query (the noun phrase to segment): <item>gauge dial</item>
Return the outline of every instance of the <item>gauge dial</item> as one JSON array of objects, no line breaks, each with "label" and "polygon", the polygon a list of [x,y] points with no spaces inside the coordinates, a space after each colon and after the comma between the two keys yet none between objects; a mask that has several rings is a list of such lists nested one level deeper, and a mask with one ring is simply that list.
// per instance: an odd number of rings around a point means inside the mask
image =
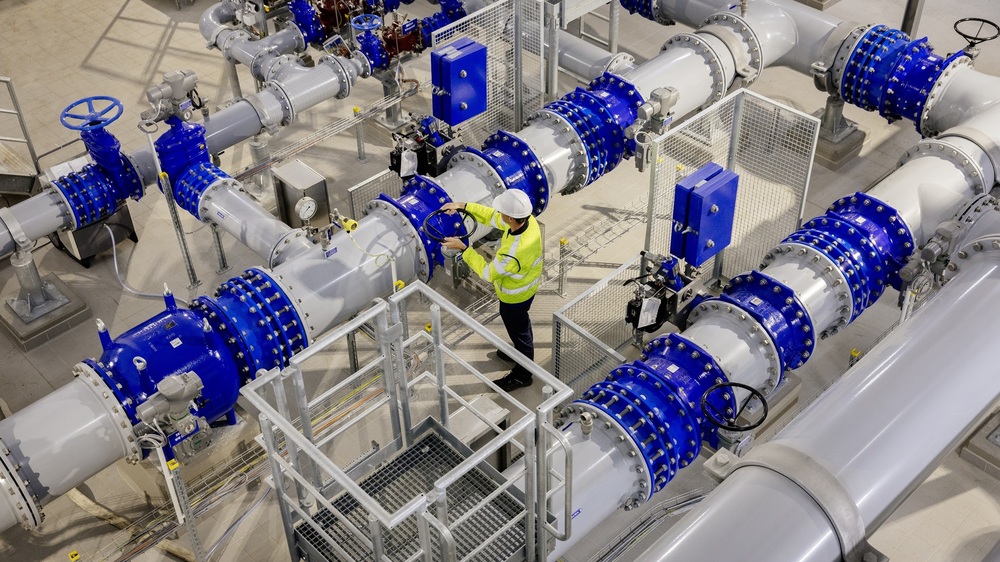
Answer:
[{"label": "gauge dial", "polygon": [[313,198],[304,195],[296,204],[294,208],[297,215],[301,220],[306,221],[312,218],[315,214],[318,208],[317,203]]}]

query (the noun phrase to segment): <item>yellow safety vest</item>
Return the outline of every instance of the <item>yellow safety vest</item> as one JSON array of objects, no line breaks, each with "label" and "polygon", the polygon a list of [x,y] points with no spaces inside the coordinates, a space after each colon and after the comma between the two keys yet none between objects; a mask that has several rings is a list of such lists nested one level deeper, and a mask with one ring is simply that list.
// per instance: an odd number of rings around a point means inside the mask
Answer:
[{"label": "yellow safety vest", "polygon": [[505,303],[514,304],[526,301],[535,294],[542,281],[541,276],[543,269],[543,252],[540,228],[535,218],[531,216],[527,219],[526,227],[518,234],[512,234],[509,227],[503,220],[500,213],[493,208],[474,203],[466,203],[466,210],[480,223],[493,226],[503,231],[502,241],[494,259],[489,262],[470,247],[461,254],[470,268],[485,280],[492,283],[500,300]]}]

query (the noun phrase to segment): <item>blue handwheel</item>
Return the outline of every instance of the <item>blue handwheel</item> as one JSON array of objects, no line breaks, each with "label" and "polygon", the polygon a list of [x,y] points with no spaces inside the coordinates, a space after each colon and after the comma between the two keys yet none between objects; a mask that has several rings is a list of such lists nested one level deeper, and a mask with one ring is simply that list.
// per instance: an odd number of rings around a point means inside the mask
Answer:
[{"label": "blue handwheel", "polygon": [[379,16],[372,14],[363,14],[353,18],[350,23],[354,29],[360,31],[373,31],[381,27],[382,21]]},{"label": "blue handwheel", "polygon": [[63,110],[60,115],[60,121],[67,129],[82,131],[88,131],[102,128],[118,119],[123,114],[123,105],[118,99],[108,96],[93,96],[78,100]]}]

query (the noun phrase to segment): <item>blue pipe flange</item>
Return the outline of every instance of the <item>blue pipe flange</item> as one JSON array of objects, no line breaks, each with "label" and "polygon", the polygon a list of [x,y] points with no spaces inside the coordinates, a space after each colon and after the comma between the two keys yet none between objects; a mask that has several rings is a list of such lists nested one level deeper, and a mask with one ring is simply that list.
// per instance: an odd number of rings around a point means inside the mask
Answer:
[{"label": "blue pipe flange", "polygon": [[877,111],[890,122],[903,118],[911,119],[916,123],[917,129],[921,130],[925,105],[946,68],[967,56],[961,50],[946,58],[935,54],[926,37],[912,41],[904,32],[880,25],[868,29],[855,43],[841,71],[840,92],[844,100],[869,111]]},{"label": "blue pipe flange", "polygon": [[204,297],[197,299],[202,306],[217,313],[218,329],[223,337],[236,337],[236,342],[227,342],[228,346],[236,343],[244,355],[235,357],[246,364],[247,369],[241,369],[243,377],[252,379],[258,370],[285,366],[290,357],[308,346],[306,330],[293,303],[278,283],[262,270],[252,267],[239,276],[222,283],[215,293],[214,302]]},{"label": "blue pipe flange", "polygon": [[630,14],[639,13],[640,16],[663,25],[673,25],[676,23],[668,14],[661,12],[658,0],[620,0],[621,6],[628,10]]},{"label": "blue pipe flange", "polygon": [[[718,447],[718,436],[716,426],[712,424],[701,410],[700,403],[701,398],[711,386],[729,381],[726,374],[708,352],[690,340],[675,333],[653,339],[645,346],[639,360],[633,365],[643,365],[660,376],[663,381],[684,399],[689,412],[700,426],[700,438],[714,447]],[[719,411],[730,415],[737,409],[734,396],[725,397],[721,396],[709,396],[709,402]],[[694,450],[694,456],[684,452],[685,459],[690,462],[698,452]],[[686,466],[687,462],[682,461],[681,467]]]},{"label": "blue pipe flange", "polygon": [[853,304],[853,320],[882,294],[885,284],[885,267],[878,254],[872,250],[869,242],[865,236],[838,218],[831,218],[825,215],[807,222],[806,227],[786,238],[785,242],[797,242],[810,245],[826,255],[835,262],[848,280]]},{"label": "blue pipe flange", "polygon": [[450,22],[454,22],[466,16],[467,14],[462,0],[440,0],[439,4],[440,6],[441,12],[447,16]]},{"label": "blue pipe flange", "polygon": [[907,262],[914,249],[914,239],[905,222],[895,209],[883,202],[865,193],[859,192],[851,196],[839,199],[830,208],[827,215],[832,214],[843,218],[867,234],[867,238],[886,263],[889,270],[884,273],[889,283],[898,290],[900,286],[899,271]]},{"label": "blue pipe flange", "polygon": [[[824,328],[819,334],[820,340],[837,333],[855,317],[853,300],[850,281],[838,263],[823,251],[811,245],[785,240],[767,254],[762,262],[761,269],[765,268],[778,259],[779,255],[786,254],[794,255],[796,259],[813,265],[809,266],[818,278],[824,278],[829,286],[836,291],[840,306],[838,310],[839,317],[829,326]],[[815,330],[822,326],[814,326]]]},{"label": "blue pipe flange", "polygon": [[96,165],[88,164],[79,172],[74,172],[57,179],[53,183],[54,187],[60,192],[74,220],[74,230],[87,226],[111,215],[119,209],[125,197],[120,197],[112,183]]},{"label": "blue pipe flange", "polygon": [[519,189],[527,194],[532,203],[534,215],[538,215],[546,209],[549,201],[549,186],[545,171],[536,155],[527,143],[512,133],[502,130],[484,140],[482,151],[477,153],[488,161],[502,179],[508,189]]},{"label": "blue pipe flange", "polygon": [[815,346],[815,337],[811,319],[807,311],[795,293],[784,284],[758,271],[748,273],[734,277],[720,299],[738,306],[756,319],[768,332],[775,344],[785,366],[791,369],[801,367],[813,353]]},{"label": "blue pipe flange", "polygon": [[432,274],[433,264],[445,265],[445,258],[441,251],[441,244],[431,239],[422,228],[427,216],[451,200],[446,191],[432,179],[418,174],[404,183],[402,192],[399,198],[395,199],[385,194],[380,194],[379,199],[388,203],[394,207],[405,216],[416,230],[428,255],[429,263],[428,280]]},{"label": "blue pipe flange", "polygon": [[[595,116],[602,124],[595,134],[602,141],[600,145],[601,153],[601,175],[617,167],[625,155],[626,149],[626,138],[624,132],[624,128],[617,126],[616,116],[611,111],[609,105],[605,103],[605,99],[615,99],[613,96],[604,91],[594,92],[578,88],[577,90],[567,95],[564,99],[585,108],[585,112]],[[599,94],[604,94],[603,99]]]},{"label": "blue pipe flange", "polygon": [[[602,76],[598,77],[590,83],[590,88],[593,93],[605,102],[616,123],[623,131],[634,123],[637,117],[638,108],[645,103],[644,98],[634,85],[621,77],[606,71]],[[625,146],[626,150],[625,158],[630,158],[635,152],[635,139],[627,139]]]},{"label": "blue pipe flange", "polygon": [[[676,333],[653,340],[647,345],[641,359],[615,369],[604,382],[594,385],[576,402],[591,406],[604,412],[621,426],[639,446],[654,481],[652,492],[662,489],[679,470],[694,461],[700,451],[702,439],[717,447],[718,434],[700,410],[700,401],[708,387],[727,380],[720,367],[704,350]],[[709,398],[720,411],[734,411],[735,399],[731,394],[728,399],[714,396]]]},{"label": "blue pipe flange", "polygon": [[179,177],[173,178],[172,188],[175,200],[179,206],[200,220],[205,220],[201,215],[200,202],[208,189],[219,182],[231,182],[235,181],[225,172],[209,162],[202,162],[186,169]]},{"label": "blue pipe flange", "polygon": [[322,43],[325,38],[325,36],[317,10],[306,0],[290,0],[287,5],[294,18],[294,23],[301,33],[307,44],[315,44]]},{"label": "blue pipe flange", "polygon": [[421,34],[424,48],[430,48],[433,44],[433,34],[438,30],[452,23],[448,15],[442,12],[438,12],[430,16],[420,19]]}]

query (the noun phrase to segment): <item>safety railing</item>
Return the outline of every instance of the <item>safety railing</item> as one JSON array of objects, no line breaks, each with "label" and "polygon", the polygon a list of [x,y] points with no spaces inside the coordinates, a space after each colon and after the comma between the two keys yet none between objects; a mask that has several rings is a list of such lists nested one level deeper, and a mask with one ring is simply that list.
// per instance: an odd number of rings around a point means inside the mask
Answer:
[{"label": "safety railing", "polygon": [[[241,391],[260,415],[262,439],[267,450],[275,483],[290,482],[288,487],[275,484],[290,553],[305,553],[307,559],[382,560],[479,560],[523,552],[526,560],[544,560],[549,539],[570,533],[571,513],[549,514],[546,507],[553,499],[565,494],[564,505],[570,505],[571,453],[565,439],[550,425],[554,408],[572,395],[571,390],[419,281],[373,306],[292,358],[286,369],[263,372]],[[519,360],[547,391],[541,405],[532,409],[498,388],[473,365],[486,347],[499,348]],[[458,323],[469,332],[458,347],[445,346],[441,327]],[[494,465],[513,454],[522,457],[502,473]],[[360,330],[375,334],[373,338],[350,340]],[[552,457],[565,461],[550,468]]]}]

